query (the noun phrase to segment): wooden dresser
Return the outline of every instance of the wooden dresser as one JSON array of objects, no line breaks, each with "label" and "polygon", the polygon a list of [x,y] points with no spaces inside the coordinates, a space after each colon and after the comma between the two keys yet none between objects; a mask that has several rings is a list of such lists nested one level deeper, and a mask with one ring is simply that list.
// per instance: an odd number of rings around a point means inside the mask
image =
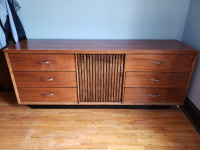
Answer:
[{"label": "wooden dresser", "polygon": [[28,105],[117,105],[182,105],[184,102],[192,73],[195,65],[198,51],[178,41],[172,40],[25,40],[4,50],[7,62],[17,98],[19,104]]}]

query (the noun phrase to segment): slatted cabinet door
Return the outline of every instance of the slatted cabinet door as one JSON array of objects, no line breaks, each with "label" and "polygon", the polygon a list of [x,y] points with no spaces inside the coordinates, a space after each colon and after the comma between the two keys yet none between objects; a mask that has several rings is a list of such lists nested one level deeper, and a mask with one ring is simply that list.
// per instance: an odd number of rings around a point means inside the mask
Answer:
[{"label": "slatted cabinet door", "polygon": [[100,102],[100,103],[104,102],[109,103],[109,102],[114,103],[121,103],[122,101],[123,90],[124,76],[124,69],[125,55],[121,54],[92,54],[94,55],[86,54],[78,54],[77,57],[77,70],[79,86],[78,87],[78,94],[79,102]]}]

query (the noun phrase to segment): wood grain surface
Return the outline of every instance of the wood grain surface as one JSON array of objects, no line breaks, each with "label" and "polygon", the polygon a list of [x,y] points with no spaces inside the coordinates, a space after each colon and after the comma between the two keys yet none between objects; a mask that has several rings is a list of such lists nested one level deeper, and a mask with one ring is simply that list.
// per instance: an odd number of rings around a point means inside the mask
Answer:
[{"label": "wood grain surface", "polygon": [[122,101],[122,94],[124,78],[124,68],[125,56],[123,55],[110,55],[106,54],[102,55],[92,55],[90,54],[86,55],[80,54],[82,55],[77,55],[77,68],[79,83],[78,91],[79,95],[79,98],[80,102],[99,102],[97,103],[104,102],[117,102],[121,103]]},{"label": "wood grain surface", "polygon": [[52,150],[58,149],[67,150],[200,150],[200,136],[187,118],[179,109],[175,108],[160,110],[130,109],[31,109],[27,106],[18,106],[14,93],[0,93],[0,149],[4,150],[13,149],[17,150],[22,149],[37,149],[45,150],[43,149]]},{"label": "wood grain surface", "polygon": [[16,81],[17,87],[77,87],[76,80],[76,72],[14,72],[15,79]]},{"label": "wood grain surface", "polygon": [[149,54],[151,55],[127,55],[126,58],[127,58],[126,63],[126,71],[147,71],[164,72],[189,72],[192,64],[193,59],[193,55],[153,55]]},{"label": "wood grain surface", "polygon": [[19,43],[16,44],[11,46],[4,50],[4,52],[9,53],[58,53],[58,51],[62,53],[70,53],[75,54],[73,53],[84,54],[128,54],[147,53],[151,53],[172,54],[197,54],[199,50],[196,50],[189,46],[183,43],[176,40],[64,40],[58,39],[60,40],[52,39],[30,39],[28,40],[24,40]]},{"label": "wood grain surface", "polygon": [[184,98],[185,89],[170,89],[152,88],[125,88],[124,99],[124,103],[131,103],[137,105],[144,104],[142,105],[149,104],[155,105],[164,104],[169,105],[174,103],[179,104],[183,104],[182,102]]},{"label": "wood grain surface", "polygon": [[[13,69],[13,71],[75,71],[75,56],[73,55],[55,54],[9,54],[10,61]],[[47,62],[49,63],[43,64],[37,64],[40,63],[44,63]]]},{"label": "wood grain surface", "polygon": [[126,78],[125,87],[152,87],[169,88],[183,88],[186,86],[188,77],[190,75],[187,73],[166,73],[148,72],[126,72]]},{"label": "wood grain surface", "polygon": [[[67,102],[72,103],[70,102],[77,103],[77,88],[18,88],[19,95],[20,97],[20,101],[21,103],[26,102],[40,102],[42,104],[48,103],[52,103],[56,104],[56,102]],[[54,94],[51,96],[41,96],[44,95],[51,95],[49,94]]]}]

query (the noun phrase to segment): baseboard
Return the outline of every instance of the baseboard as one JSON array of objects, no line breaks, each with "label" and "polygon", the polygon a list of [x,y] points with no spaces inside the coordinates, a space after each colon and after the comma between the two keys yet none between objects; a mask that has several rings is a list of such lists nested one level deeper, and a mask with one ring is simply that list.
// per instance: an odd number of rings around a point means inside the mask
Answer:
[{"label": "baseboard", "polygon": [[30,108],[35,109],[168,109],[171,107],[169,106],[150,105],[29,105]]},{"label": "baseboard", "polygon": [[183,106],[180,106],[181,109],[185,114],[188,118],[199,133],[200,133],[200,111],[191,101],[187,96],[185,102]]}]

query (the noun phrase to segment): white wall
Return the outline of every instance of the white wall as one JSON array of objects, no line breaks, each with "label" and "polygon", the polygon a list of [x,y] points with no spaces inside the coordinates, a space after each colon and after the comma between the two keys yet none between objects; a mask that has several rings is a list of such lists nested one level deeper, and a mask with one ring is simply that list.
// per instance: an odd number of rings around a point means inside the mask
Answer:
[{"label": "white wall", "polygon": [[[200,50],[200,0],[191,0],[190,8],[189,11],[187,19],[183,36],[182,41],[187,44],[199,50]],[[188,96],[191,100],[198,108],[200,111],[200,56],[198,56],[197,62],[195,67],[191,82],[190,87],[188,92]]]},{"label": "white wall", "polygon": [[18,1],[22,7],[18,14],[25,28],[28,39],[32,39],[36,38],[41,39],[47,38],[45,39],[176,39],[180,40],[181,39],[189,7],[190,0],[18,0]]}]

